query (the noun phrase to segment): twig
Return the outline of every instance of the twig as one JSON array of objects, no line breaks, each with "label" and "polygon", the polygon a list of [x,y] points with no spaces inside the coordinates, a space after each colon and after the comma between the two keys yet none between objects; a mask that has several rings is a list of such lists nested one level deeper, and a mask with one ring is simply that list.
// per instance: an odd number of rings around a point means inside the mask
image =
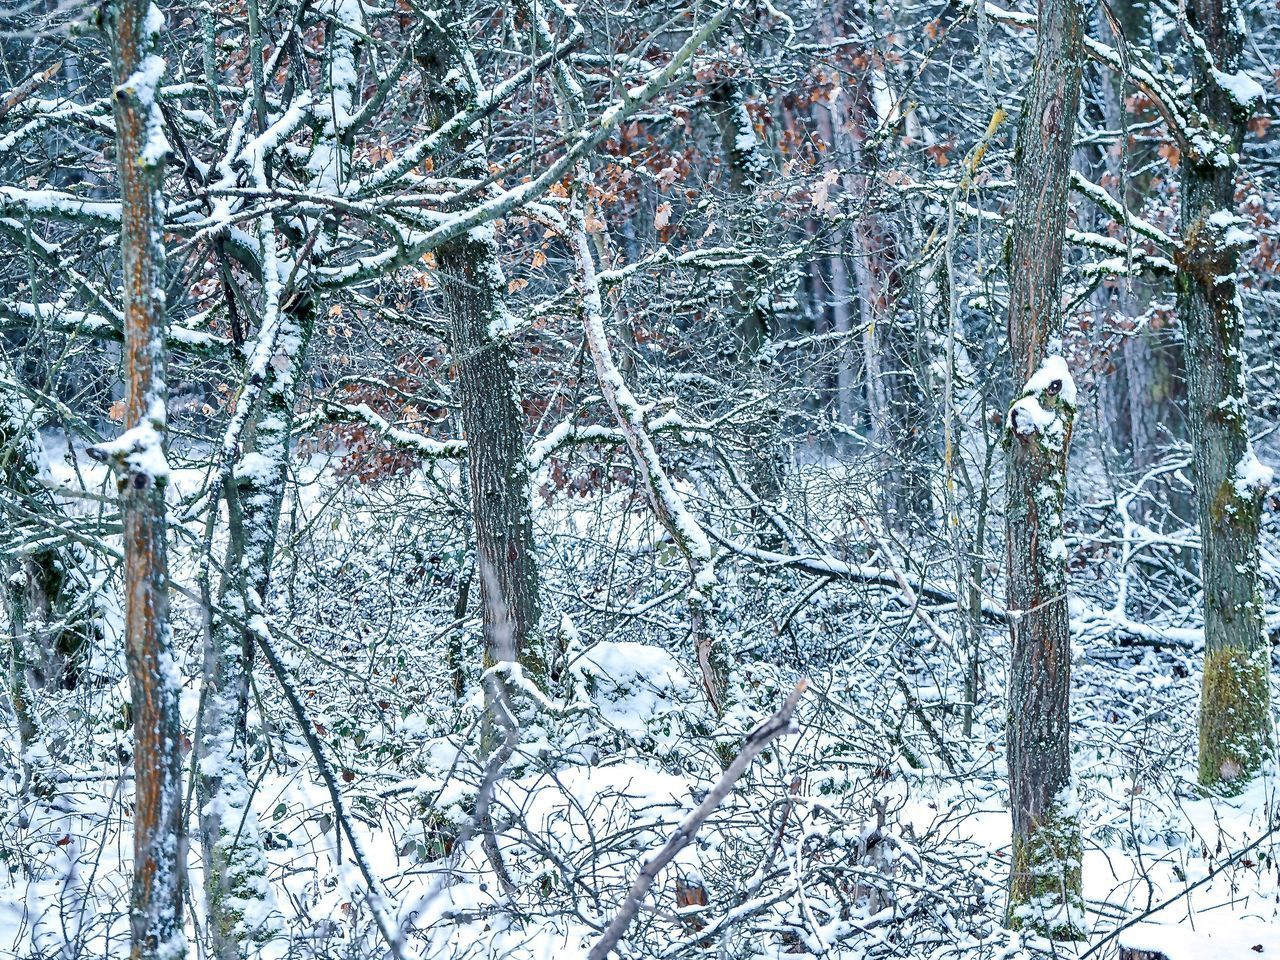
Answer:
[{"label": "twig", "polygon": [[776,738],[790,731],[791,717],[808,684],[803,678],[796,685],[779,710],[750,733],[742,749],[700,805],[683,821],[661,849],[644,863],[622,905],[588,955],[588,960],[604,960],[621,938],[639,910],[644,899],[663,868],[692,841],[700,827],[731,792],[736,782],[759,753]]},{"label": "twig", "polygon": [[1280,830],[1279,822],[1234,853],[1215,868],[1208,871],[1205,876],[1185,887],[1177,894],[1131,918],[1108,933],[1080,956],[1079,960],[1087,960],[1126,930],[1190,894],[1194,890],[1208,882],[1241,860],[1248,853]]}]

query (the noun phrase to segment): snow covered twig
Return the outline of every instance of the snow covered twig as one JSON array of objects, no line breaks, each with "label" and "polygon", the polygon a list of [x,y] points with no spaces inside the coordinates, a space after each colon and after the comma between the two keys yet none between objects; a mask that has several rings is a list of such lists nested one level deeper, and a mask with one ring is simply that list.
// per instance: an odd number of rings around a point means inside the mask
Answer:
[{"label": "snow covered twig", "polygon": [[640,909],[643,901],[660,873],[693,839],[705,821],[729,795],[737,781],[756,757],[776,738],[789,732],[791,728],[791,718],[797,704],[807,688],[807,681],[802,679],[795,686],[779,710],[750,733],[742,749],[703,801],[679,826],[659,851],[646,860],[620,908],[588,955],[588,960],[604,960],[617,944]]}]

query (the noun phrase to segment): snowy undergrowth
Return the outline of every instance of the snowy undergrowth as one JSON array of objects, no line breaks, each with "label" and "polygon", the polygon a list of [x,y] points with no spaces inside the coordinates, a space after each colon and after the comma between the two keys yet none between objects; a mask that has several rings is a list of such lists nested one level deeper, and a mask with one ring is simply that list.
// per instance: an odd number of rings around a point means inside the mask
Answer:
[{"label": "snowy undergrowth", "polygon": [[[984,687],[970,737],[962,729],[963,650],[936,644],[891,589],[833,582],[800,605],[808,580],[721,558],[725,624],[742,656],[735,710],[716,721],[703,702],[680,616],[682,563],[629,490],[557,499],[537,512],[548,589],[544,623],[564,647],[546,705],[511,687],[519,729],[516,749],[495,778],[480,752],[484,700],[474,657],[464,664],[465,693],[454,695],[448,651],[479,649],[476,610],[457,620],[454,607],[467,571],[466,538],[448,475],[361,487],[313,464],[303,469],[270,616],[315,728],[331,749],[349,810],[406,933],[405,957],[582,957],[620,902],[647,850],[659,846],[720,775],[717,744],[733,745],[805,675],[812,685],[797,714],[797,731],[768,749],[693,843],[663,875],[626,941],[629,956],[725,956],[1008,957],[1076,949],[1022,939],[1002,926],[1009,833],[1003,747],[1003,633],[990,627],[982,649]],[[1085,831],[1085,892],[1094,946],[1137,915],[1228,935],[1242,924],[1280,923],[1280,867],[1272,831],[1280,821],[1280,771],[1272,766],[1238,798],[1206,798],[1195,784],[1194,741],[1200,657],[1181,651],[1125,648],[1090,632],[1075,647],[1072,710],[1077,801]],[[45,704],[74,718],[60,766],[75,782],[59,786],[57,804],[16,796],[9,776],[0,835],[0,955],[27,958],[124,955],[131,796],[127,691],[117,664],[92,685]],[[308,749],[267,672],[257,669],[251,702],[249,755],[253,794],[287,936],[263,945],[265,957],[383,957],[363,888]],[[189,741],[199,706],[200,616],[189,600],[175,602],[184,667],[184,728]],[[196,538],[174,536],[174,577],[191,582]],[[833,521],[824,531],[854,560],[874,551]],[[200,851],[192,845],[189,874],[198,912]],[[473,818],[480,791],[492,793],[490,822]],[[193,490],[201,481],[178,470],[174,486]]]}]

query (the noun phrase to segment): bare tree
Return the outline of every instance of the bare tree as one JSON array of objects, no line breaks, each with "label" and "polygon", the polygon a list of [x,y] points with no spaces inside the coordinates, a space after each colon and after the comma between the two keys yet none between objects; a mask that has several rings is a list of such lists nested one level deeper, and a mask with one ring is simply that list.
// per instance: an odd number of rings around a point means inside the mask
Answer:
[{"label": "bare tree", "polygon": [[[524,444],[524,418],[505,301],[506,286],[493,227],[485,223],[442,244],[437,253],[450,322],[462,423],[468,443],[467,462],[478,568],[492,572],[481,584],[487,666],[494,660],[499,626],[494,615],[506,605],[515,657],[536,677],[546,673],[547,660],[538,631],[540,615],[538,564],[532,526],[528,464]],[[467,43],[463,5],[444,4],[422,18],[414,56],[431,80],[431,109],[437,125],[473,107],[482,84]],[[456,163],[457,175],[482,181],[488,174],[478,131],[466,126],[443,145]]]},{"label": "bare tree", "polygon": [[1084,13],[1078,0],[1041,0],[1034,71],[1022,110],[1015,149],[1017,184],[1008,260],[1009,292],[1008,335],[1014,381],[1024,385],[1007,418],[1006,562],[1009,617],[1012,648],[1009,674],[1007,743],[1013,834],[1008,913],[1009,922],[1067,938],[1075,935],[1079,925],[1082,850],[1078,824],[1073,819],[1069,720],[1070,644],[1063,517],[1067,459],[1076,403],[1075,385],[1063,359],[1049,350],[1062,331],[1061,288],[1072,144],[1081,83]]},{"label": "bare tree", "polygon": [[134,820],[134,872],[130,908],[133,960],[172,960],[185,954],[182,908],[185,877],[181,737],[178,708],[179,678],[173,656],[168,615],[165,494],[168,478],[165,444],[167,405],[165,381],[165,331],[164,168],[168,150],[157,92],[166,64],[156,51],[165,20],[156,5],[141,0],[117,0],[104,8],[112,55],[117,162],[121,200],[122,288],[127,395],[124,434],[94,452],[115,468],[124,524],[126,651],[132,697],[136,794]]},{"label": "bare tree", "polygon": [[1234,0],[1196,0],[1187,4],[1182,25],[1192,56],[1194,103],[1207,126],[1184,157],[1181,208],[1182,247],[1177,255],[1176,291],[1179,314],[1184,325],[1197,512],[1200,524],[1205,634],[1205,659],[1200,718],[1199,778],[1203,784],[1243,784],[1257,769],[1269,745],[1269,649],[1265,639],[1259,573],[1260,503],[1270,484],[1271,472],[1257,461],[1250,444],[1245,384],[1244,319],[1238,276],[1242,250],[1254,241],[1234,212],[1235,179],[1247,120],[1263,90],[1240,69],[1244,35],[1240,8]]}]

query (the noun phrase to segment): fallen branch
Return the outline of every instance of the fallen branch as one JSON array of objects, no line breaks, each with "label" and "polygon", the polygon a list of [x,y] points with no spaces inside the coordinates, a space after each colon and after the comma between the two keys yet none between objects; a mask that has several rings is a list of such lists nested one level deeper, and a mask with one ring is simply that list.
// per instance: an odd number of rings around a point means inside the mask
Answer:
[{"label": "fallen branch", "polygon": [[773,740],[790,731],[790,721],[795,708],[807,687],[807,681],[801,680],[796,685],[779,710],[771,717],[756,727],[747,737],[742,749],[700,805],[683,821],[661,849],[644,863],[622,905],[588,955],[588,960],[604,960],[617,944],[640,909],[643,901],[664,867],[691,842],[702,825],[729,794],[736,782],[759,753]]},{"label": "fallen branch", "polygon": [[[786,554],[755,548],[726,537],[709,528],[708,534],[723,546],[740,555],[767,565],[795,569],[818,577],[874,584],[901,591],[902,584],[892,571],[845,562],[826,554]],[[902,577],[917,596],[944,604],[957,604],[957,598],[953,592],[921,580],[913,575],[903,573]],[[981,610],[985,619],[994,624],[1006,624],[1007,615],[1003,608],[987,600],[982,600]]]}]

